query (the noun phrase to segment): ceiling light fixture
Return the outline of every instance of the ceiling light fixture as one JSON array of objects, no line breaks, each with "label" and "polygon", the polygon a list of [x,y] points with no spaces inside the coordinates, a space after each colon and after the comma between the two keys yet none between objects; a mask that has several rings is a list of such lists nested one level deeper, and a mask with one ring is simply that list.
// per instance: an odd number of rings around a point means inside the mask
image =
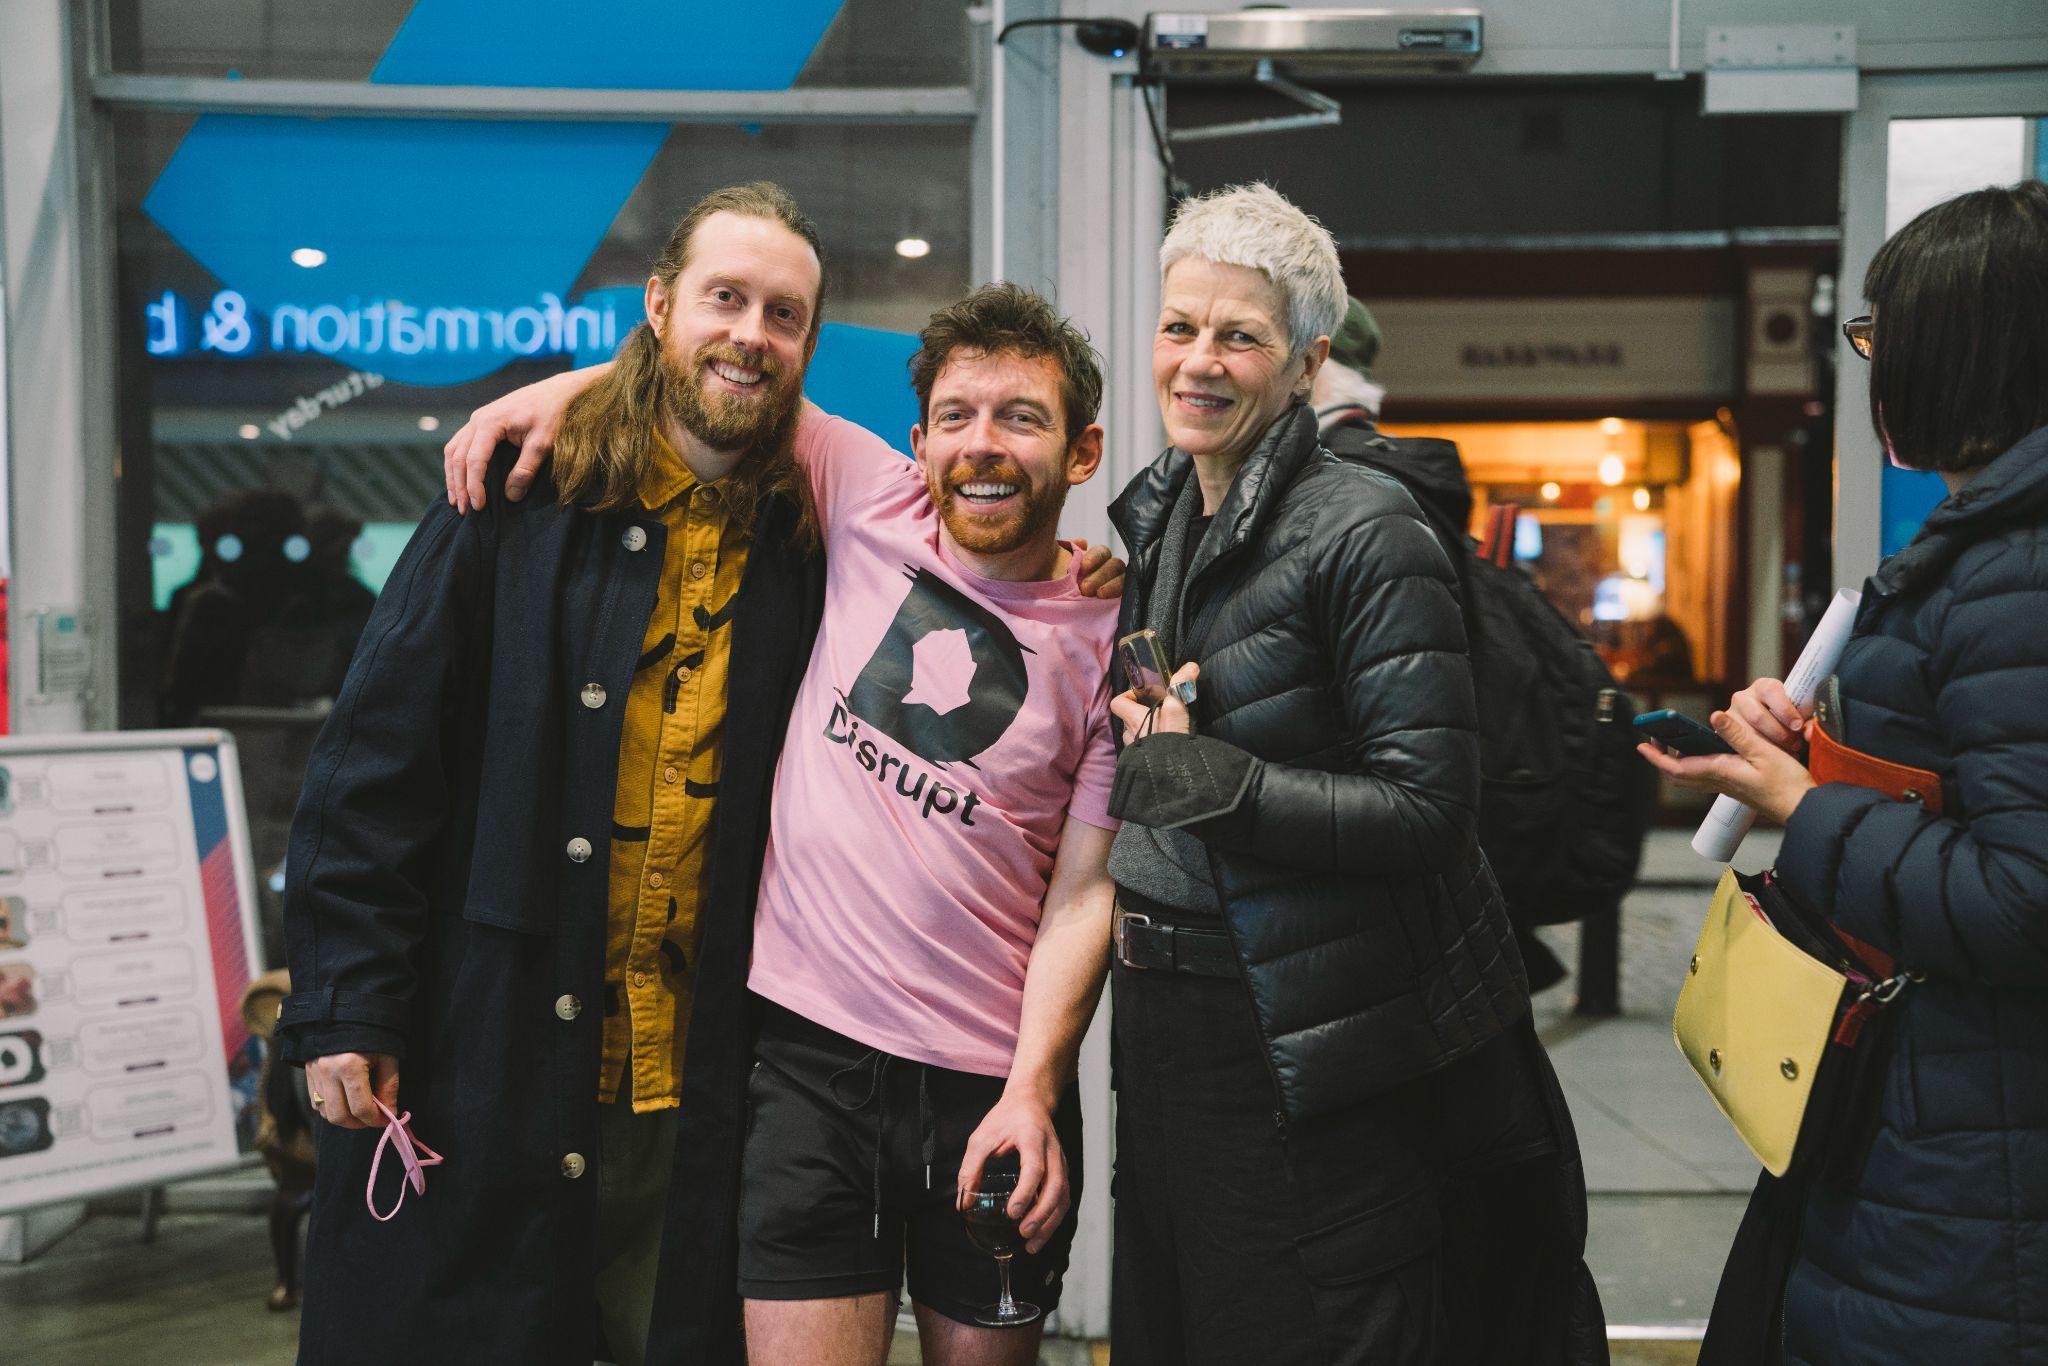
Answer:
[{"label": "ceiling light fixture", "polygon": [[416,420],[419,430],[430,433],[438,430],[441,424],[438,417],[431,415],[423,415]]},{"label": "ceiling light fixture", "polygon": [[1562,489],[1559,483],[1553,481],[1544,483],[1541,487],[1540,492],[1543,499],[1549,502],[1555,502],[1561,497]]},{"label": "ceiling light fixture", "polygon": [[896,242],[894,248],[897,254],[906,259],[916,260],[928,256],[932,249],[928,240],[917,237],[907,237]]}]

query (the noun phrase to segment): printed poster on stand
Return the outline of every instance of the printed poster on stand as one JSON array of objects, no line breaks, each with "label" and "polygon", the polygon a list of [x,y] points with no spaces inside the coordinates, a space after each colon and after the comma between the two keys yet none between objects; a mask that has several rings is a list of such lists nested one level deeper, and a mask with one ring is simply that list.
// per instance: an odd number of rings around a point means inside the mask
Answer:
[{"label": "printed poster on stand", "polygon": [[253,1149],[262,1048],[241,1019],[240,998],[259,968],[254,876],[234,742],[221,730],[186,730],[0,738],[0,1213],[234,1167]]}]

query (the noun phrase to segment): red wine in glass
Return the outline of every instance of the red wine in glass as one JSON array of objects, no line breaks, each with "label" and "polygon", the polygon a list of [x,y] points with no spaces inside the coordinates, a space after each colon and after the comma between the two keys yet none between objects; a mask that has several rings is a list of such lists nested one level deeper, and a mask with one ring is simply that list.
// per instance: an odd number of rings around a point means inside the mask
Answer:
[{"label": "red wine in glass", "polygon": [[978,1308],[974,1316],[981,1325],[1001,1327],[1019,1326],[1035,1322],[1042,1315],[1039,1307],[1012,1297],[1009,1264],[1024,1246],[1016,1221],[1006,1210],[1016,1190],[1018,1176],[1013,1172],[984,1172],[979,1187],[971,1194],[963,1215],[970,1241],[997,1261],[999,1277],[999,1298],[995,1303]]}]

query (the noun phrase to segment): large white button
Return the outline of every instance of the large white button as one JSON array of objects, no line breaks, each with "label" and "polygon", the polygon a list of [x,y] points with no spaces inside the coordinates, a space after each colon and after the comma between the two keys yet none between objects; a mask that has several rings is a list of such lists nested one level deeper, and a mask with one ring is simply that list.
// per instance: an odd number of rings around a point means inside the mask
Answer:
[{"label": "large white button", "polygon": [[599,684],[594,681],[585,685],[582,689],[580,695],[582,703],[585,707],[594,710],[602,707],[606,700],[606,690]]},{"label": "large white button", "polygon": [[631,526],[625,530],[622,536],[622,543],[628,551],[637,552],[644,549],[648,541],[647,532],[640,526]]},{"label": "large white button", "polygon": [[554,1010],[558,1017],[565,1021],[573,1021],[579,1016],[582,1008],[580,1000],[574,994],[564,994],[558,998],[554,1005]]},{"label": "large white button", "polygon": [[572,1180],[580,1178],[584,1173],[587,1165],[583,1156],[578,1153],[572,1152],[565,1155],[562,1159],[560,1168],[563,1176]]},{"label": "large white button", "polygon": [[575,837],[570,840],[566,847],[567,854],[571,861],[579,863],[587,861],[592,852],[592,845],[588,840],[582,837]]}]

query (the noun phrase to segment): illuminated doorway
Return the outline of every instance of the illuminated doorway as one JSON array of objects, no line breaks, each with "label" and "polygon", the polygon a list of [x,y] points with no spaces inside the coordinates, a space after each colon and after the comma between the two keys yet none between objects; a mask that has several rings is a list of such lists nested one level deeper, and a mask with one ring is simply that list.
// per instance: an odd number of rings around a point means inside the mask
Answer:
[{"label": "illuminated doorway", "polygon": [[1437,437],[1458,443],[1474,493],[1473,535],[1484,542],[1504,506],[1513,508],[1511,557],[1528,570],[1558,611],[1588,634],[1618,679],[1638,692],[1688,688],[1730,676],[1745,616],[1739,593],[1741,463],[1736,442],[1721,421],[1641,420],[1612,416],[1594,421],[1390,423],[1395,435]]}]

